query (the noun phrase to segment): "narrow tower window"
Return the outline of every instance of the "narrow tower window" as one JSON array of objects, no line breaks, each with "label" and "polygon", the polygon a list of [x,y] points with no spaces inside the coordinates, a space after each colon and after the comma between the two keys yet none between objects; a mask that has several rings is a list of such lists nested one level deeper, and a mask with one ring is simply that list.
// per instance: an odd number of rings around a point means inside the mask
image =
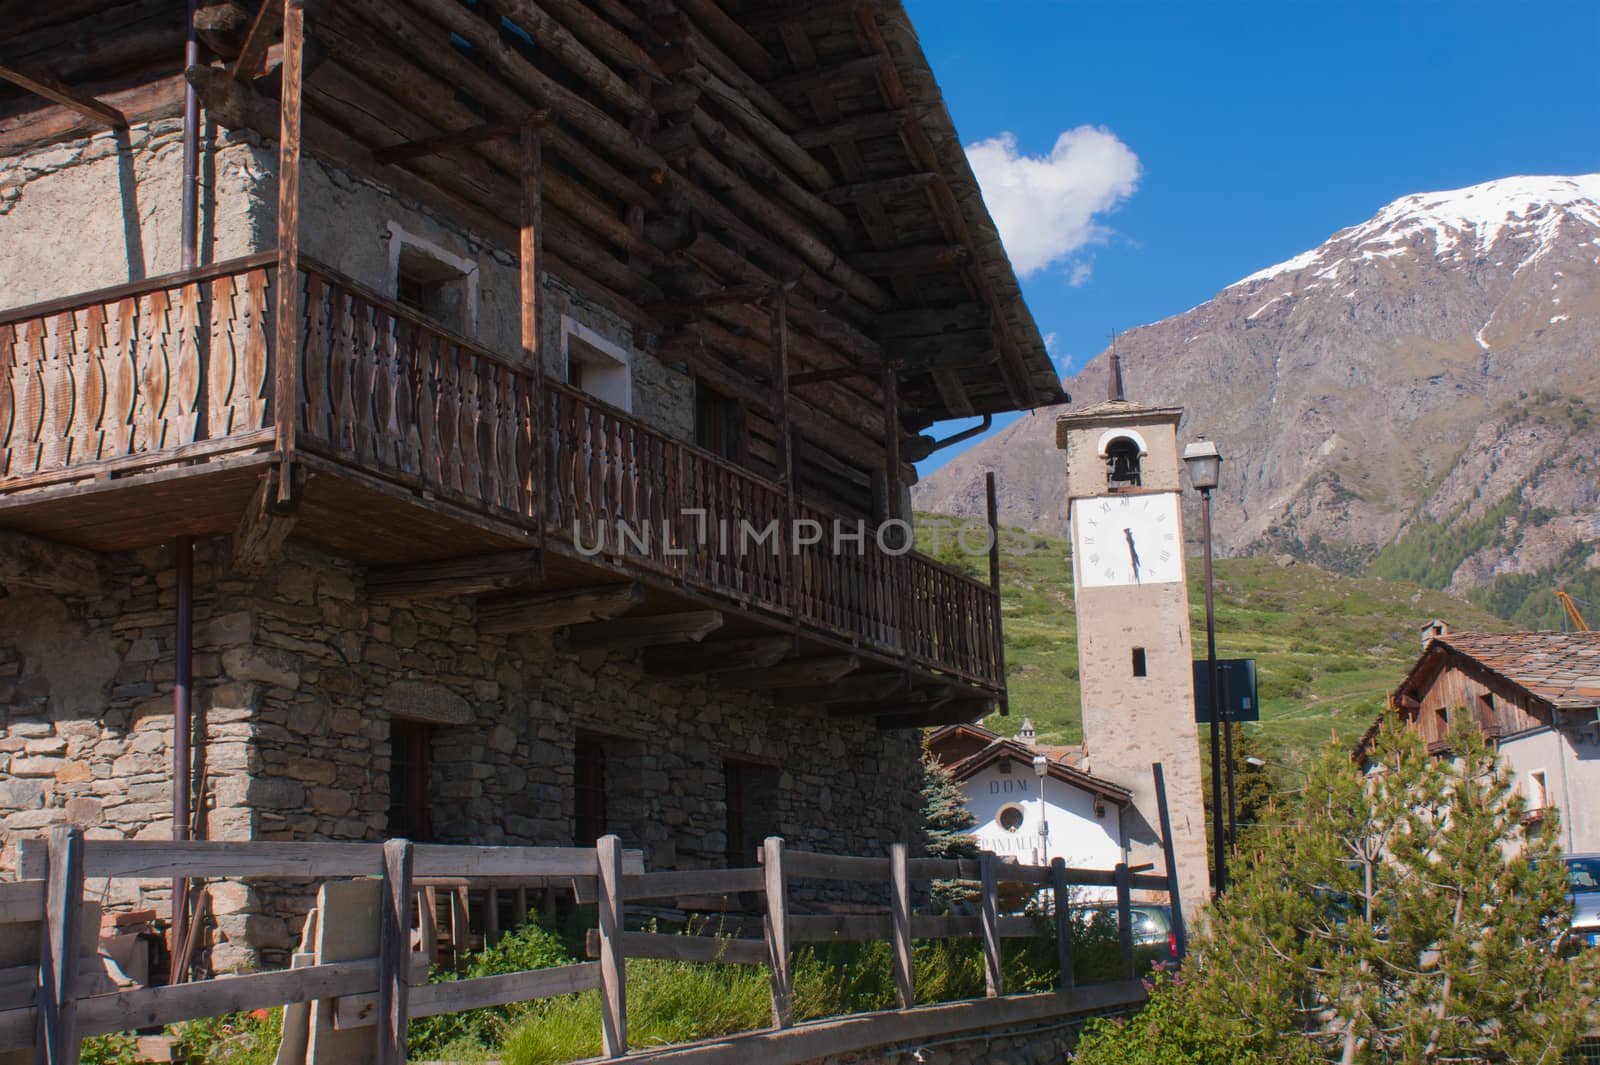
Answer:
[{"label": "narrow tower window", "polygon": [[1134,647],[1132,651],[1132,675],[1137,678],[1147,677],[1147,669],[1146,650],[1142,647]]},{"label": "narrow tower window", "polygon": [[1139,487],[1141,483],[1141,466],[1140,449],[1137,442],[1126,436],[1120,436],[1107,443],[1105,451],[1108,489]]}]

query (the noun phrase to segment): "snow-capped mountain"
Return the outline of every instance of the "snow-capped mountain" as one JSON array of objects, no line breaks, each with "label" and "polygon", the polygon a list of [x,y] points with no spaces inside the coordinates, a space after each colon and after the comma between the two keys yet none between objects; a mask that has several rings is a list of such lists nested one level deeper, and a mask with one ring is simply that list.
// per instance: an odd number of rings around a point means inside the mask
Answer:
[{"label": "snow-capped mountain", "polygon": [[[1354,566],[1411,530],[1453,529],[1463,552],[1448,578],[1455,590],[1477,586],[1502,573],[1539,571],[1578,558],[1600,564],[1600,174],[1567,177],[1512,177],[1457,190],[1405,196],[1315,248],[1242,279],[1200,306],[1118,338],[1129,399],[1185,406],[1184,437],[1204,432],[1226,455],[1216,528],[1226,550],[1288,550]],[[1063,529],[1064,479],[1053,443],[1052,412],[1041,410],[948,464],[915,489],[918,508],[981,514],[981,470],[999,471],[1004,520],[1046,530]],[[1105,395],[1106,361],[1104,352],[1067,385],[1080,403]]]}]

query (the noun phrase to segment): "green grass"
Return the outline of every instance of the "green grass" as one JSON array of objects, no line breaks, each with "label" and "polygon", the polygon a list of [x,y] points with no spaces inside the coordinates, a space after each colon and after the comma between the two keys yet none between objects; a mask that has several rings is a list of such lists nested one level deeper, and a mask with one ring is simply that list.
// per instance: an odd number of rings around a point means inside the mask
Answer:
[{"label": "green grass", "polygon": [[[1225,658],[1256,658],[1262,707],[1261,725],[1251,725],[1271,760],[1293,779],[1309,755],[1335,735],[1346,742],[1359,736],[1382,708],[1385,694],[1397,685],[1418,655],[1420,626],[1437,616],[1459,629],[1505,630],[1508,623],[1469,602],[1410,583],[1341,576],[1307,563],[1281,567],[1271,558],[1221,559],[1215,565],[1218,655]],[[1065,540],[1008,528],[1002,537],[1002,596],[1010,717],[990,717],[985,724],[1012,733],[1026,716],[1032,719],[1043,741],[1073,744],[1082,740],[1070,546]],[[986,577],[987,559],[963,554],[953,532],[958,524],[950,518],[918,515],[919,545],[947,562]],[[1205,651],[1204,596],[1199,559],[1190,559],[1188,583],[1195,654]]]}]

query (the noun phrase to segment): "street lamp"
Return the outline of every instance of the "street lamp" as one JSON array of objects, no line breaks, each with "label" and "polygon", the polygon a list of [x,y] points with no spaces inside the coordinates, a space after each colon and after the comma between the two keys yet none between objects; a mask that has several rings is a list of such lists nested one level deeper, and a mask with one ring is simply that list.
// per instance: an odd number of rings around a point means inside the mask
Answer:
[{"label": "street lamp", "polygon": [[[1213,557],[1210,506],[1211,493],[1219,483],[1222,458],[1214,443],[1201,438],[1185,447],[1183,456],[1193,487],[1201,493],[1202,505],[1206,618],[1208,647],[1208,704],[1211,709],[1209,725],[1211,748],[1212,783],[1213,862],[1216,872],[1216,891],[1221,894],[1227,887],[1226,854],[1222,816],[1223,793],[1220,724],[1221,710],[1218,697],[1219,684],[1215,640],[1212,561]],[[1228,762],[1231,769],[1231,729],[1228,734]]]},{"label": "street lamp", "polygon": [[1048,758],[1044,755],[1036,755],[1032,761],[1034,771],[1039,780],[1039,831],[1042,860],[1039,864],[1050,864],[1049,848],[1047,810],[1045,802],[1045,786],[1048,769]]}]

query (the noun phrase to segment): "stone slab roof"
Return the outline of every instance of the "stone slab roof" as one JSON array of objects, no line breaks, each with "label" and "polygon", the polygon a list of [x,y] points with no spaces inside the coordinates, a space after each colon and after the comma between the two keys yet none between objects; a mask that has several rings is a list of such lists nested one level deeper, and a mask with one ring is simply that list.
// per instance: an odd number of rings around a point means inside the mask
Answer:
[{"label": "stone slab roof", "polygon": [[[1600,707],[1600,632],[1517,632],[1509,633],[1449,633],[1433,638],[1422,658],[1425,662],[1433,651],[1447,649],[1464,656],[1526,690],[1529,694],[1559,709],[1584,709]],[[1420,662],[1396,694],[1407,689],[1424,664]]]}]

